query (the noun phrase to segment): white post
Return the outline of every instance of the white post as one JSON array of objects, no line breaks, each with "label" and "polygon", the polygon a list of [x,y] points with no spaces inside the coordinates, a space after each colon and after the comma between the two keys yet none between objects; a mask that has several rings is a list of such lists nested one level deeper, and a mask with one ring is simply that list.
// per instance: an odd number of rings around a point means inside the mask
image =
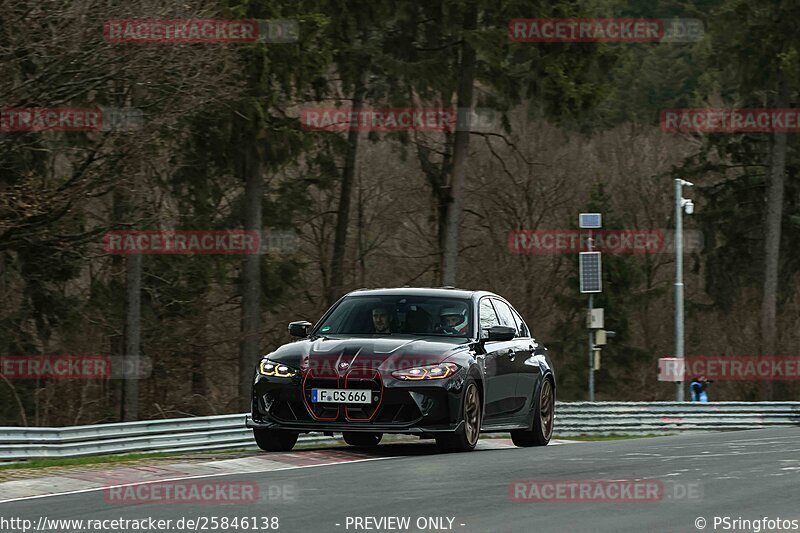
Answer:
[{"label": "white post", "polygon": [[[675,313],[675,358],[684,359],[684,334],[683,301],[683,252],[682,219],[683,204],[682,200],[682,191],[683,179],[675,179],[675,209],[676,225],[675,242],[676,264],[675,295],[676,308]],[[677,402],[684,402],[684,390],[683,375],[677,384],[676,397]]]}]

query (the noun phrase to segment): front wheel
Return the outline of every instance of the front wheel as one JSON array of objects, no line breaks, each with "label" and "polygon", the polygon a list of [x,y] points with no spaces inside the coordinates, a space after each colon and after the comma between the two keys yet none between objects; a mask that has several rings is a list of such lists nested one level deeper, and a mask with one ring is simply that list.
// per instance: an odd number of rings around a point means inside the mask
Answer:
[{"label": "front wheel", "polygon": [[349,432],[343,432],[343,438],[346,443],[352,446],[359,447],[374,447],[378,445],[382,438],[382,433],[371,433]]},{"label": "front wheel", "polygon": [[437,446],[444,451],[462,452],[471,451],[475,448],[479,437],[481,425],[482,413],[482,408],[480,394],[477,385],[473,378],[469,378],[466,383],[462,398],[462,421],[460,429],[456,432],[452,434],[447,434],[436,437]]},{"label": "front wheel", "polygon": [[284,430],[274,429],[264,429],[254,428],[253,430],[255,439],[258,446],[261,450],[273,452],[289,451],[292,450],[298,438],[298,433]]},{"label": "front wheel", "polygon": [[554,423],[555,397],[554,389],[550,379],[544,378],[535,404],[533,425],[532,429],[520,430],[511,431],[512,442],[517,446],[523,447],[540,446],[544,446],[548,444],[552,436]]}]

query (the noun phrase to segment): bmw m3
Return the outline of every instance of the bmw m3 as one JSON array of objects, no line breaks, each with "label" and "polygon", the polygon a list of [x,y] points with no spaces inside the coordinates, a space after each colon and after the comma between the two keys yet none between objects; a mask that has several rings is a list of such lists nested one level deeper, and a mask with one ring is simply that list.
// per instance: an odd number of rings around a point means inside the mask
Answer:
[{"label": "bmw m3", "polygon": [[286,451],[293,448],[301,432],[341,432],[346,443],[364,448],[377,445],[384,434],[406,434],[435,439],[441,450],[466,452],[475,448],[480,432],[509,432],[516,446],[547,445],[553,433],[556,383],[554,372],[545,347],[535,340],[527,324],[509,302],[492,292],[437,288],[355,290],[338,300],[314,326],[305,320],[289,323],[289,333],[297,339],[265,355],[257,366],[252,393],[252,411],[245,424],[252,429],[258,446],[265,451]]}]

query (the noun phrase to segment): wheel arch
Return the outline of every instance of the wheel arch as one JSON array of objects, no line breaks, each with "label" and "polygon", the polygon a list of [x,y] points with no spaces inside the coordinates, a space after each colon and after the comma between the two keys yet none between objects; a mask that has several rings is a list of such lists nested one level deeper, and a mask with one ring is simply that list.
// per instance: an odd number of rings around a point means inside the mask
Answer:
[{"label": "wheel arch", "polygon": [[475,381],[477,386],[481,401],[482,411],[485,410],[485,380],[483,375],[477,367],[478,366],[473,365],[468,372],[468,377],[472,377]]},{"label": "wheel arch", "polygon": [[546,369],[548,370],[543,374],[543,379],[548,379],[551,383],[553,389],[554,397],[557,391],[557,385],[555,376],[554,372],[550,369]]},{"label": "wheel arch", "polygon": [[538,400],[543,383],[545,380],[550,381],[553,389],[553,397],[554,403],[553,407],[555,410],[555,400],[557,397],[557,386],[554,372],[549,367],[542,367],[540,377],[536,380],[536,384],[531,393],[532,394],[530,398],[531,403],[526,415],[528,424],[532,424],[536,415]]}]

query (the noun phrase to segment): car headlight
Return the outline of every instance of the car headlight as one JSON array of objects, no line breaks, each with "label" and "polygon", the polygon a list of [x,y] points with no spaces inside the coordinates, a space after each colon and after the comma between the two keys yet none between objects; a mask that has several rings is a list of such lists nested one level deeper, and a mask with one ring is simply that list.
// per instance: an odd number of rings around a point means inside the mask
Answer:
[{"label": "car headlight", "polygon": [[290,378],[294,376],[299,372],[284,364],[265,359],[260,362],[259,371],[262,375],[267,376]]},{"label": "car headlight", "polygon": [[440,363],[438,364],[421,366],[408,369],[393,371],[392,376],[398,379],[405,380],[423,380],[442,379],[450,377],[458,371],[459,366],[453,363]]}]

